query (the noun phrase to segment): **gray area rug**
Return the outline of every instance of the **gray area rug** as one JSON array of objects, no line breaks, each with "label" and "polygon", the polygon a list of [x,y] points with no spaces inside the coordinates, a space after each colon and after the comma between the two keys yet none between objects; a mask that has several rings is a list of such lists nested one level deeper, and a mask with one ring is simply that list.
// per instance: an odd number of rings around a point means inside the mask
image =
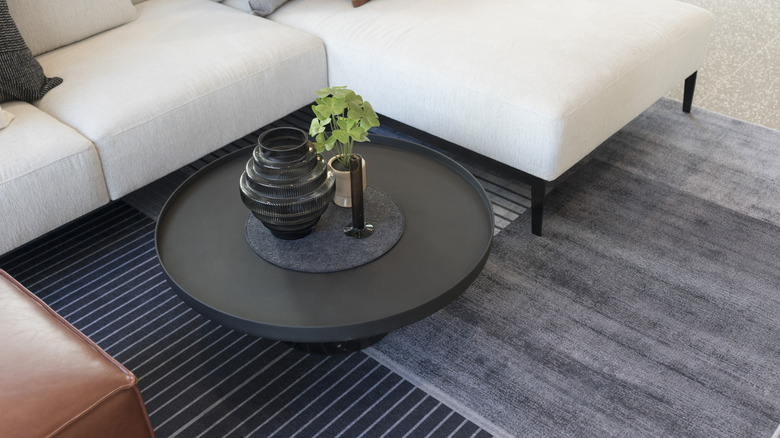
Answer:
[{"label": "gray area rug", "polygon": [[519,437],[771,437],[780,420],[780,133],[696,108],[691,116],[680,112],[679,102],[664,98],[606,142],[587,161],[566,175],[548,197],[543,238],[530,235],[530,215],[523,215],[495,236],[493,251],[482,274],[462,297],[431,317],[390,334],[366,353],[423,388],[496,426],[490,429]]}]

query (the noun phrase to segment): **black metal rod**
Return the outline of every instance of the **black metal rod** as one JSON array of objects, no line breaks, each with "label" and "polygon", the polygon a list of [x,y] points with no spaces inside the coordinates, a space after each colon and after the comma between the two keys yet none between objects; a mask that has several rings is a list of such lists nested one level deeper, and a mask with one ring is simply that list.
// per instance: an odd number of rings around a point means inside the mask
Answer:
[{"label": "black metal rod", "polygon": [[354,229],[361,230],[365,227],[364,219],[364,211],[363,188],[362,183],[363,179],[361,162],[361,158],[358,156],[353,154],[350,158],[350,174],[351,190],[352,212],[352,225]]}]

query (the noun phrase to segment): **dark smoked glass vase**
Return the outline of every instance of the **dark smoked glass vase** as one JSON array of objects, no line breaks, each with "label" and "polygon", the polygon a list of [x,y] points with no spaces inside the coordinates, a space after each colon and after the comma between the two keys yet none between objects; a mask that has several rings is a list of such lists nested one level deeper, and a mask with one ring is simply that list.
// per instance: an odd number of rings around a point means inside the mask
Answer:
[{"label": "dark smoked glass vase", "polygon": [[306,131],[290,127],[281,127],[268,130],[260,135],[252,157],[247,163],[246,168],[240,179],[241,198],[247,208],[278,238],[291,240],[298,239],[310,234],[334,197],[335,189],[335,179],[321,156],[311,146]]}]

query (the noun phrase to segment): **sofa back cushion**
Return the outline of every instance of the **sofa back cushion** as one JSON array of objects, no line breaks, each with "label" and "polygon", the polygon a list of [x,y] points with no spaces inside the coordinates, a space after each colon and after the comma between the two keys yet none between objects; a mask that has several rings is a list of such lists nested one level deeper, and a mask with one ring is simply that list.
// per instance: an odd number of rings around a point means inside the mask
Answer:
[{"label": "sofa back cushion", "polygon": [[224,0],[219,2],[223,3],[223,4],[242,11],[244,12],[251,13],[253,12],[249,3],[249,0]]},{"label": "sofa back cushion", "polygon": [[34,56],[64,46],[126,23],[135,19],[136,10],[131,0],[8,0],[8,5],[12,16],[21,34]]}]

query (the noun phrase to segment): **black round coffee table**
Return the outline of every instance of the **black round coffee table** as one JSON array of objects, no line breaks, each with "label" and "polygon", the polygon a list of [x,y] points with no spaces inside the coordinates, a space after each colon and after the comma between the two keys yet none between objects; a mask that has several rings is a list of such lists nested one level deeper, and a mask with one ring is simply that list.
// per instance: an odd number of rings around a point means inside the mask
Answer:
[{"label": "black round coffee table", "polygon": [[194,174],[174,192],[161,212],[157,224],[155,240],[158,256],[173,289],[183,300],[203,315],[230,328],[256,336],[285,341],[305,350],[329,353],[353,350],[368,346],[389,332],[424,318],[440,309],[460,295],[474,280],[486,262],[492,242],[493,218],[491,205],[482,187],[463,167],[441,154],[423,146],[389,137],[372,136],[372,143],[360,144],[356,150],[366,159],[368,183],[390,196],[403,212],[406,224],[401,239],[388,253],[365,265],[335,273],[305,273],[279,268],[256,255],[245,239],[245,223],[249,213],[239,196],[239,179],[253,148],[242,149],[213,162]]}]

